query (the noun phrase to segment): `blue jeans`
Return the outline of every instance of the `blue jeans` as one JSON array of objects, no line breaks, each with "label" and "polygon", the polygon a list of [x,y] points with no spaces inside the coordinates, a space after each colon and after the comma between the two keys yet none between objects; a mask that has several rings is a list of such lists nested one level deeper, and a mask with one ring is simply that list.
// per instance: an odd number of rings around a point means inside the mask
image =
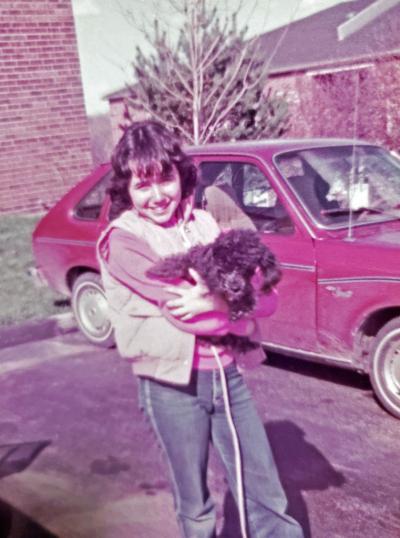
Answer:
[{"label": "blue jeans", "polygon": [[[206,479],[210,439],[218,452],[224,465],[230,488],[236,500],[235,460],[231,436],[225,414],[219,371],[194,371],[190,384],[182,387],[158,382],[145,378],[139,379],[140,403],[150,421],[167,459],[171,475],[176,513],[182,536],[186,538],[215,538],[216,513],[214,504],[207,486]],[[295,520],[286,514],[287,500],[279,479],[276,466],[264,428],[255,408],[252,398],[236,365],[232,364],[225,369],[233,418],[239,439],[242,456],[245,505],[247,518],[248,536],[252,538],[301,538],[303,534],[300,526]]]}]

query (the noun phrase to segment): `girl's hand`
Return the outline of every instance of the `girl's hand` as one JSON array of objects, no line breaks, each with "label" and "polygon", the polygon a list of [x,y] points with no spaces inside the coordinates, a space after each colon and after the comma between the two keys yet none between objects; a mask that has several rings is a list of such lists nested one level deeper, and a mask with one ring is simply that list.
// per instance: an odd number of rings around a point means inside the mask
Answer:
[{"label": "girl's hand", "polygon": [[227,304],[220,297],[212,296],[206,284],[199,274],[194,269],[189,269],[190,274],[195,283],[189,287],[171,286],[167,287],[166,291],[178,296],[176,299],[172,299],[166,302],[166,306],[170,312],[172,316],[178,318],[183,321],[189,320],[198,315],[213,311],[227,312],[228,308]]}]

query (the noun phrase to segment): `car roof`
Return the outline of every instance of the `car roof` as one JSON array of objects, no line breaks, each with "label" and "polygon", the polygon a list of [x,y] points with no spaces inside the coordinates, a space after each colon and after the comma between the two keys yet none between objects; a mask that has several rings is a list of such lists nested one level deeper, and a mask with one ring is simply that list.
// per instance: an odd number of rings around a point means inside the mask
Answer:
[{"label": "car roof", "polygon": [[279,153],[283,151],[287,151],[305,149],[309,149],[313,147],[325,147],[343,145],[371,145],[371,143],[362,140],[358,140],[343,138],[320,138],[298,139],[289,139],[271,139],[247,141],[238,141],[222,143],[212,143],[199,146],[188,146],[184,149],[191,155],[198,155],[210,153],[213,154],[219,153],[240,154],[255,154],[267,152]]},{"label": "car roof", "polygon": [[[184,151],[192,156],[209,154],[213,155],[220,154],[243,155],[245,154],[250,155],[265,154],[266,151],[275,154],[283,152],[321,147],[357,145],[377,145],[374,143],[359,139],[341,138],[324,138],[291,138],[269,139],[212,143],[206,144],[199,146],[190,146],[184,145]],[[111,162],[105,162],[98,167],[111,167]]]}]

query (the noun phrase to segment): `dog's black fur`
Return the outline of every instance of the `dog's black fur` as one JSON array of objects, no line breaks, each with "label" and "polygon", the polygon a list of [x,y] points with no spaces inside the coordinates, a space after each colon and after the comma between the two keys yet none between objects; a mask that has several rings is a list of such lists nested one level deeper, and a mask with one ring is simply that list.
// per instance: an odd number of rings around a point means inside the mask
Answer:
[{"label": "dog's black fur", "polygon": [[[263,278],[260,292],[269,293],[274,285],[281,279],[281,271],[274,255],[261,241],[257,233],[249,229],[237,229],[221,233],[214,242],[206,245],[196,245],[184,254],[173,255],[163,259],[146,272],[148,276],[165,279],[178,278],[190,278],[188,268],[194,268],[204,280],[211,293],[220,295],[228,304],[231,321],[237,320],[252,311],[255,305],[255,294],[251,280],[258,268]],[[216,344],[225,345],[244,352],[258,346],[247,338],[231,334],[225,336],[205,337],[206,340]]]}]

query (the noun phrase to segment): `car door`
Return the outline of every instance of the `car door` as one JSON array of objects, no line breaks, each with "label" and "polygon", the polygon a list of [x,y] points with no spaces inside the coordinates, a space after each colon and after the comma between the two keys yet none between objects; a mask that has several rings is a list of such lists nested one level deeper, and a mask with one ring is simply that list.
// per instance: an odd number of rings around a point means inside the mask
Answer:
[{"label": "car door", "polygon": [[262,340],[273,348],[312,351],[316,350],[316,308],[315,287],[316,277],[313,239],[298,224],[296,217],[288,203],[284,189],[279,188],[279,183],[259,160],[240,156],[208,156],[198,158],[200,177],[195,196],[196,205],[205,208],[211,212],[219,223],[222,229],[233,227],[251,227],[258,231],[264,243],[274,252],[280,263],[283,271],[283,277],[278,286],[279,294],[279,307],[272,317],[260,320]]},{"label": "car door", "polygon": [[108,197],[106,193],[109,186],[111,175],[111,171],[100,170],[97,179],[90,188],[79,200],[75,205],[71,213],[70,224],[70,232],[76,235],[75,241],[80,241],[80,248],[77,254],[76,258],[70,260],[70,266],[78,265],[85,266],[95,269],[98,268],[95,249],[97,240],[102,230],[106,226],[107,222]]}]

